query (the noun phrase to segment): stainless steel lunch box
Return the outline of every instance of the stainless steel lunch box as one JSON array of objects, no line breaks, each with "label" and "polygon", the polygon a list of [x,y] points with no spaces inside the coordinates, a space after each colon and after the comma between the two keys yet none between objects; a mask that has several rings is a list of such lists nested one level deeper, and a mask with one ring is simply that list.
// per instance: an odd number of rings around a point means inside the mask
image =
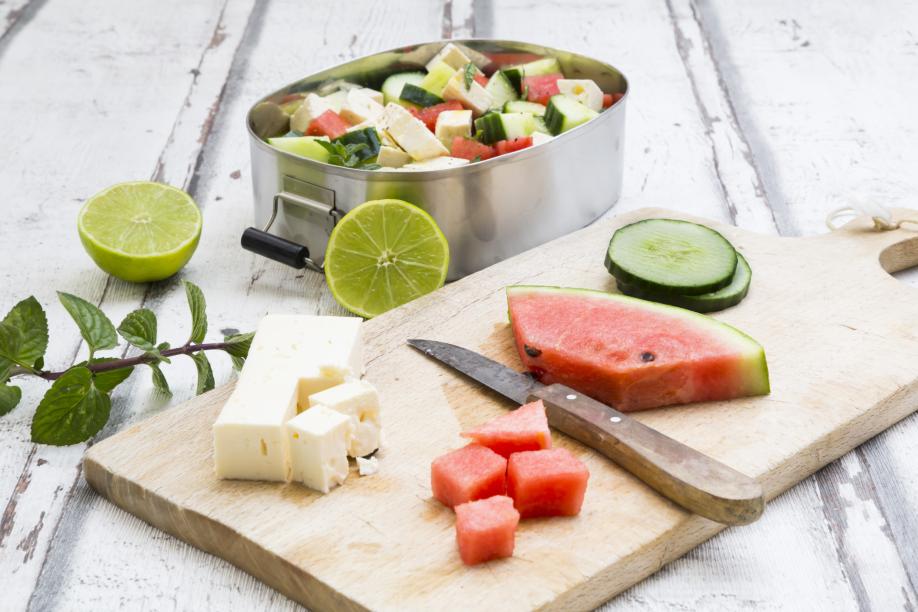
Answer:
[{"label": "stainless steel lunch box", "polygon": [[[592,78],[606,93],[619,92],[626,96],[596,118],[544,144],[465,166],[436,171],[364,170],[329,165],[274,149],[255,133],[252,107],[246,117],[250,140],[256,226],[245,231],[243,247],[294,266],[321,269],[328,237],[339,217],[368,199],[399,198],[420,206],[432,215],[450,243],[449,279],[454,280],[592,223],[613,205],[621,195],[625,112],[628,84],[622,73],[604,62],[566,51],[522,42],[472,39],[452,41],[484,54],[531,54],[557,57],[567,78]],[[280,102],[292,93],[317,90],[339,79],[378,88],[385,77],[395,72],[421,69],[448,40],[399,48],[358,59],[317,73],[279,89],[258,102]]]}]

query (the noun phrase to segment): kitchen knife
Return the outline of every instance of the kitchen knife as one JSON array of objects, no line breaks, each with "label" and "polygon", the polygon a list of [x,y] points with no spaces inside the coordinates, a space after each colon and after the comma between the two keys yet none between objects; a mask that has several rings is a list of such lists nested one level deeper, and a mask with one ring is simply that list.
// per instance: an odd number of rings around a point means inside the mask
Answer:
[{"label": "kitchen knife", "polygon": [[408,344],[519,404],[541,399],[545,404],[549,425],[603,454],[664,496],[688,510],[711,520],[729,525],[748,524],[762,515],[765,503],[761,486],[753,479],[673,439],[606,405],[561,384],[544,385],[529,375],[520,373],[468,349],[442,342],[410,338]]}]

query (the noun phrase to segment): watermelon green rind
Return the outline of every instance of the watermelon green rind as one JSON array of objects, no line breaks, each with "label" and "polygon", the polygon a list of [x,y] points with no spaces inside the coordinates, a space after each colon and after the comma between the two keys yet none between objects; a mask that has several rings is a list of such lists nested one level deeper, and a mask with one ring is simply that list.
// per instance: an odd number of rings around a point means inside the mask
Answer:
[{"label": "watermelon green rind", "polygon": [[663,294],[638,286],[633,286],[617,280],[617,286],[622,293],[629,296],[663,303],[703,313],[716,312],[737,305],[747,296],[752,278],[752,272],[747,260],[737,251],[737,265],[733,280],[725,287],[714,292],[698,295],[683,295]]},{"label": "watermelon green rind", "polygon": [[[736,251],[730,242],[720,233],[706,226],[682,220],[653,218],[635,222],[620,228],[613,234],[605,254],[604,263],[609,273],[627,286],[642,287],[660,294],[669,295],[700,295],[716,291],[725,287],[732,281],[737,263]],[[633,267],[626,264],[631,259],[630,246],[624,246],[632,236],[640,236],[644,229],[660,222],[665,222],[703,232],[703,239],[709,241],[708,245],[726,258],[725,264],[730,263],[718,270],[713,268],[706,269],[706,282],[701,282],[697,279],[692,283],[678,282],[670,279],[665,282],[651,277],[650,270]]]},{"label": "watermelon green rind", "polygon": [[[664,315],[676,317],[735,348],[742,357],[737,365],[743,385],[742,396],[763,395],[770,393],[770,379],[764,348],[753,338],[731,325],[702,314],[674,306],[643,300],[629,296],[588,289],[525,285],[507,286],[508,305],[514,296],[520,296],[532,293],[571,295],[579,295],[585,298],[608,300],[629,304]],[[509,308],[509,315],[513,324],[512,308]],[[525,363],[525,356],[521,355]]]}]

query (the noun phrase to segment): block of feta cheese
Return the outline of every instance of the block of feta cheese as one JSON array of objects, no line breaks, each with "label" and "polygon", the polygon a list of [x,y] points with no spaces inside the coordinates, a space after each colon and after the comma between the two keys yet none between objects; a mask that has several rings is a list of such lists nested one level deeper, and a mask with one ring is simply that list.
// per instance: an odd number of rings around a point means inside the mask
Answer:
[{"label": "block of feta cheese", "polygon": [[287,440],[289,444],[292,468],[292,479],[318,491],[325,493],[346,480],[349,470],[346,448],[353,427],[350,417],[322,406],[313,406],[289,421],[286,426]]},{"label": "block of feta cheese", "polygon": [[424,161],[407,164],[398,169],[402,171],[437,170],[447,169],[467,165],[469,160],[453,157],[445,156]]},{"label": "block of feta cheese", "polygon": [[469,57],[453,43],[448,43],[426,64],[426,68],[429,72],[438,62],[442,61],[455,70],[460,70],[466,66],[471,61]]},{"label": "block of feta cheese", "polygon": [[602,110],[603,92],[593,80],[587,79],[559,79],[557,82],[558,90],[563,94],[576,100],[591,109],[598,112]]},{"label": "block of feta cheese", "polygon": [[377,473],[379,469],[379,464],[378,460],[375,456],[370,458],[357,457],[356,462],[358,466],[359,476],[369,476]]},{"label": "block of feta cheese", "polygon": [[425,126],[423,122],[413,116],[403,107],[394,103],[389,103],[385,108],[381,121],[381,126],[412,159],[420,161],[446,155],[450,153],[431,131]]},{"label": "block of feta cheese", "polygon": [[360,89],[352,89],[347,92],[345,101],[341,108],[340,114],[343,119],[353,125],[362,124],[372,124],[382,115],[384,106],[367,95]]},{"label": "block of feta cheese", "polygon": [[325,407],[345,415],[352,421],[352,434],[348,441],[348,455],[355,457],[367,456],[379,448],[381,426],[379,397],[376,388],[368,382],[360,380],[352,380],[309,396],[310,410],[316,407]]},{"label": "block of feta cheese", "polygon": [[459,137],[470,138],[472,126],[472,111],[466,110],[452,110],[442,112],[438,115],[435,128],[435,134],[440,141],[449,149],[455,137]]},{"label": "block of feta cheese", "polygon": [[380,148],[377,158],[377,163],[381,166],[391,168],[399,168],[411,162],[411,157],[406,153],[400,149],[392,146],[383,145]]},{"label": "block of feta cheese", "polygon": [[384,96],[382,92],[371,88],[361,87],[359,91],[373,100],[382,106],[384,103]]},{"label": "block of feta cheese", "polygon": [[286,422],[308,407],[308,396],[362,374],[363,366],[360,319],[349,317],[327,317],[300,315],[268,315],[260,323],[235,389],[228,399],[213,427],[215,470],[218,478],[282,481],[290,480],[291,463],[284,428]]},{"label": "block of feta cheese", "polygon": [[321,97],[331,109],[337,113],[340,113],[346,101],[348,90],[343,89]]},{"label": "block of feta cheese", "polygon": [[309,125],[313,120],[323,113],[332,109],[326,98],[321,97],[313,93],[309,93],[305,98],[300,106],[291,118],[290,125],[291,129],[305,134]]},{"label": "block of feta cheese", "polygon": [[492,97],[490,93],[478,83],[474,81],[471,82],[469,88],[466,87],[464,71],[457,71],[446,84],[441,97],[446,100],[457,100],[465,107],[472,110],[476,117],[486,113],[490,108],[492,104]]}]

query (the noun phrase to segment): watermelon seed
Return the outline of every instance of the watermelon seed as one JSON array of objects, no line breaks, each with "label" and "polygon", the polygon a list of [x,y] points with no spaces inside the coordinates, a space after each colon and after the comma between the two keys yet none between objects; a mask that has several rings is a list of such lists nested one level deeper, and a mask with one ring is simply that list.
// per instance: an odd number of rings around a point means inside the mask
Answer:
[{"label": "watermelon seed", "polygon": [[643,352],[641,355],[641,360],[644,362],[651,362],[655,360],[655,356],[653,353],[649,352]]},{"label": "watermelon seed", "polygon": [[528,356],[533,357],[537,357],[542,354],[542,350],[524,344],[524,350]]}]

